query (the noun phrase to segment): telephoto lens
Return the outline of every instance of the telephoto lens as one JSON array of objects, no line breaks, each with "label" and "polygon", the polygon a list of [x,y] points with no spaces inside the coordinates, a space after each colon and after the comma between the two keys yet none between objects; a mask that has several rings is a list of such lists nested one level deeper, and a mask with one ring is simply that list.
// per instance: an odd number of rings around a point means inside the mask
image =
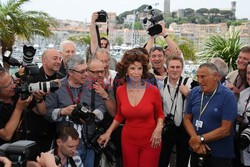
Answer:
[{"label": "telephoto lens", "polygon": [[28,90],[30,91],[28,92],[33,92],[41,90],[45,92],[50,92],[48,91],[52,92],[56,91],[59,87],[59,84],[57,82],[53,81],[49,81],[47,82],[43,82],[33,83],[29,84]]}]

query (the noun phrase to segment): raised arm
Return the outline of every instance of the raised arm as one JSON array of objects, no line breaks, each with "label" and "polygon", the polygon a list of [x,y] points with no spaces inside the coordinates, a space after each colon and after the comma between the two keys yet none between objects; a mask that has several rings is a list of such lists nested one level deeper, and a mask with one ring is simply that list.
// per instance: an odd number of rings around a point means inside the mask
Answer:
[{"label": "raised arm", "polygon": [[178,46],[167,34],[166,29],[163,22],[162,24],[161,22],[162,28],[162,33],[160,35],[164,37],[166,42],[168,46],[168,47],[167,49],[171,52],[169,53],[173,54],[177,56],[180,56],[181,55],[181,51]]},{"label": "raised arm", "polygon": [[91,52],[92,56],[94,55],[98,48],[98,40],[96,30],[96,20],[98,17],[98,13],[96,12],[95,11],[92,15],[90,30],[91,40]]}]

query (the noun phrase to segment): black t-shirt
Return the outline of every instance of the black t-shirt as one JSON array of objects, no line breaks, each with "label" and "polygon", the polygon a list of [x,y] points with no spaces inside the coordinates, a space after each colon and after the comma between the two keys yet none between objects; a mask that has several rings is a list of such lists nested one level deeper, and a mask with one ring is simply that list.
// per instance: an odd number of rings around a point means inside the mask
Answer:
[{"label": "black t-shirt", "polygon": [[[37,142],[38,148],[39,146],[39,151],[44,152],[48,151],[50,149],[51,141],[54,139],[56,131],[56,123],[54,122],[50,122],[43,117],[45,116],[37,115],[37,114],[33,112],[29,112],[27,116],[28,122],[28,128],[31,132],[31,139]],[[64,77],[64,74],[57,72],[54,75],[50,76],[46,75],[42,66],[39,70],[39,74],[36,78],[36,82],[43,82],[58,79],[60,79]]]},{"label": "black t-shirt", "polygon": [[[11,141],[6,141],[0,138],[0,145],[4,144],[5,143],[13,142],[19,140],[31,139],[30,138],[29,129],[27,129],[27,113],[31,111],[26,110],[28,111],[23,111],[20,121],[15,133],[13,135]],[[1,102],[0,105],[0,129],[4,128],[6,125],[15,109],[15,107],[19,97],[19,94],[16,93],[16,95],[12,97],[13,103],[13,104]],[[27,108],[31,109],[32,108],[35,106],[35,101],[32,101]]]}]

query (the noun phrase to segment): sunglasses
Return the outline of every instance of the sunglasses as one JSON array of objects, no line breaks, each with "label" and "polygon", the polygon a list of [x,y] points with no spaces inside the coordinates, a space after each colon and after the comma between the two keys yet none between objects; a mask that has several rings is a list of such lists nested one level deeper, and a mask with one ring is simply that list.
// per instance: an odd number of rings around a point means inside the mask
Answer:
[{"label": "sunglasses", "polygon": [[151,52],[155,51],[156,50],[164,52],[164,49],[162,47],[158,46],[155,46],[151,48],[150,51]]}]

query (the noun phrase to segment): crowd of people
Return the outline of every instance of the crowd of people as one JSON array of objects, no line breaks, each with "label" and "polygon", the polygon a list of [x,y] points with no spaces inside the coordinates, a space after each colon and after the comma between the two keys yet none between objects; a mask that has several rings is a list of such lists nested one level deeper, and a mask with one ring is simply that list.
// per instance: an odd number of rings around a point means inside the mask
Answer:
[{"label": "crowd of people", "polygon": [[[195,166],[213,167],[250,166],[250,145],[242,149],[241,138],[241,133],[249,126],[250,116],[250,45],[242,48],[237,60],[237,70],[228,74],[227,64],[221,58],[214,58],[208,63],[201,64],[197,70],[197,81],[193,78],[183,76],[183,71],[185,67],[185,61],[182,53],[175,42],[167,35],[164,25],[162,32],[158,35],[165,39],[167,46],[161,47],[154,44],[155,36],[150,36],[147,44],[143,47],[131,49],[125,52],[120,62],[116,62],[110,55],[108,38],[99,38],[96,28],[97,13],[93,13],[91,25],[91,43],[86,60],[76,54],[76,45],[71,41],[66,40],[61,43],[59,51],[52,49],[45,50],[42,56],[42,65],[39,70],[39,74],[34,77],[33,82],[55,81],[60,86],[54,91],[47,92],[43,89],[29,92],[27,97],[23,98],[23,92],[19,89],[22,79],[10,75],[2,66],[0,69],[0,145],[20,140],[31,140],[36,142],[37,154],[27,159],[27,166],[46,167],[55,167],[59,166],[72,167],[122,167],[165,167],[171,165],[179,167]],[[9,167],[11,163],[6,157],[0,157],[0,161]],[[20,70],[18,76],[22,76]]]}]

